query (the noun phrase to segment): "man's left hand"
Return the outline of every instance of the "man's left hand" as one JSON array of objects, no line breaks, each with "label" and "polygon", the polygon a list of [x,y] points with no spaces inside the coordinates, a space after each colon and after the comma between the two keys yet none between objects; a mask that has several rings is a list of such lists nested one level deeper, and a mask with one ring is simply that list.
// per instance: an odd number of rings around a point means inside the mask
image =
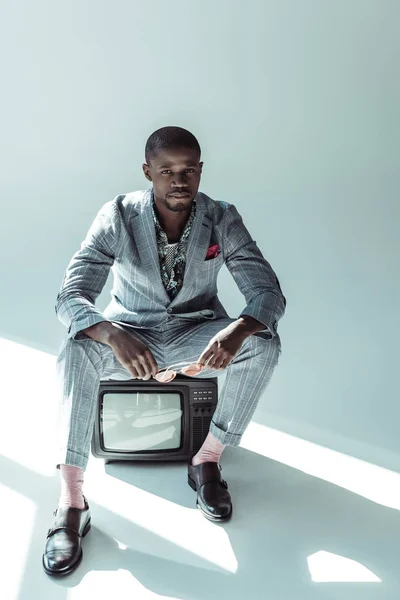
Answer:
[{"label": "man's left hand", "polygon": [[244,341],[250,333],[244,332],[238,321],[235,321],[219,332],[211,339],[208,345],[201,355],[197,362],[203,364],[207,363],[207,367],[214,370],[224,369],[239,352]]}]

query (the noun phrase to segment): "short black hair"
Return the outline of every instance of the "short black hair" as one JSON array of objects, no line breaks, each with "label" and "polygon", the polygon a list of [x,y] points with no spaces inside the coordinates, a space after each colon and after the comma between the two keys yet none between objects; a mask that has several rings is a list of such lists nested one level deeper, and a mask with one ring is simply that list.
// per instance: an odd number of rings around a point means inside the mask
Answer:
[{"label": "short black hair", "polygon": [[175,126],[167,126],[157,130],[148,138],[145,149],[145,159],[147,164],[150,165],[151,159],[155,157],[159,151],[169,148],[173,148],[184,147],[193,149],[197,151],[200,158],[201,154],[201,149],[197,139],[191,132],[183,128]]}]

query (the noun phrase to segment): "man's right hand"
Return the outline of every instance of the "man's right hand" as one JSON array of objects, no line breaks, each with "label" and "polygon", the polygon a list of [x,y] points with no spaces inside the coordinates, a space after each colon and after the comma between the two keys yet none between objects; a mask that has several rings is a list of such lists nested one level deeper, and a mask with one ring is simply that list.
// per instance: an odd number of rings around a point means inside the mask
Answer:
[{"label": "man's right hand", "polygon": [[112,324],[108,322],[101,322],[89,328],[84,330],[87,335],[110,346],[121,365],[129,371],[134,379],[140,379],[147,380],[155,376],[159,369],[156,361],[152,353],[146,345],[128,333],[116,324]]}]

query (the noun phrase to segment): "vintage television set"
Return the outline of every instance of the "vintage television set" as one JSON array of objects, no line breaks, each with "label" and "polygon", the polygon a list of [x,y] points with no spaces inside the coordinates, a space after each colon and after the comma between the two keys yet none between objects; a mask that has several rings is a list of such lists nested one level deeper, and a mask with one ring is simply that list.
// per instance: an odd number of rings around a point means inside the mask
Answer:
[{"label": "vintage television set", "polygon": [[154,379],[146,380],[101,380],[99,390],[95,421],[91,447],[92,454],[108,463],[115,461],[166,461],[187,460],[198,451],[208,433],[211,420],[217,404],[218,396],[217,378],[198,378],[177,374],[174,380],[163,384]]}]

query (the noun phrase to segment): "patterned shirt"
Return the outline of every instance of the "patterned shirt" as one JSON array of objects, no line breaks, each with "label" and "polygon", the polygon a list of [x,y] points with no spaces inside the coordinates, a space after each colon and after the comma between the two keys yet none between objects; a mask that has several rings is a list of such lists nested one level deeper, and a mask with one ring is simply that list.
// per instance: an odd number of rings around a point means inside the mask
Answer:
[{"label": "patterned shirt", "polygon": [[160,264],[161,276],[164,286],[171,300],[176,296],[182,287],[186,262],[188,239],[196,212],[196,201],[193,199],[191,212],[180,239],[176,244],[169,244],[167,236],[161,226],[157,217],[154,196],[152,192],[152,212],[155,225],[157,245]]}]

